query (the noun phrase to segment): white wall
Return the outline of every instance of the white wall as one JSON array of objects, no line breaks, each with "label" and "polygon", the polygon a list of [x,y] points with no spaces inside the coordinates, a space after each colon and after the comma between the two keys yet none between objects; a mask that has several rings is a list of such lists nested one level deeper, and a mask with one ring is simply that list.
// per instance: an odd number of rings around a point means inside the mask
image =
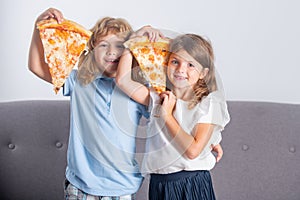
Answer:
[{"label": "white wall", "polygon": [[0,3],[1,36],[0,41],[1,45],[0,74],[0,101],[11,101],[29,99],[65,99],[61,94],[55,95],[51,85],[35,77],[27,68],[27,60],[28,50],[35,19],[42,12],[49,7],[55,7],[63,11],[65,17],[73,20],[89,28],[100,18],[104,16],[124,17],[136,28],[146,24],[150,24],[155,27],[162,28],[178,32],[191,32],[204,35],[210,38],[215,49],[217,67],[222,77],[228,100],[285,102],[292,103],[300,103],[300,57],[300,28],[299,24],[300,14],[300,1],[296,0],[228,0],[224,1],[210,0],[187,0],[183,1],[169,0],[154,0],[150,1],[132,0],[125,1],[121,0],[89,0],[83,1],[76,0],[52,1],[30,0],[5,0]]}]

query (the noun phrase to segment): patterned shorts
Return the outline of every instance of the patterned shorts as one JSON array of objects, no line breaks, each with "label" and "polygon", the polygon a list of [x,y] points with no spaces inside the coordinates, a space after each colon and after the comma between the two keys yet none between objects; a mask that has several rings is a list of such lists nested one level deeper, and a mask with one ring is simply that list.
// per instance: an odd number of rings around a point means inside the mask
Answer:
[{"label": "patterned shorts", "polygon": [[65,180],[65,186],[64,190],[65,194],[65,200],[135,200],[136,194],[127,195],[121,196],[96,196],[90,195],[82,191],[73,185],[67,180]]}]

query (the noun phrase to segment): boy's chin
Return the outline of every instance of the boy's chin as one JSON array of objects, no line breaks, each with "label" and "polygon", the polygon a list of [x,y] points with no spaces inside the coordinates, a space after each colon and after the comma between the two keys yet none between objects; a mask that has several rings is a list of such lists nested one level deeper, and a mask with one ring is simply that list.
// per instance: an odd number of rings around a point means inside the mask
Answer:
[{"label": "boy's chin", "polygon": [[105,67],[104,72],[103,70],[103,75],[110,77],[115,77],[116,75],[118,65],[113,65]]},{"label": "boy's chin", "polygon": [[115,77],[117,72],[116,68],[115,70],[106,70],[103,72],[103,76],[104,75],[108,77]]}]

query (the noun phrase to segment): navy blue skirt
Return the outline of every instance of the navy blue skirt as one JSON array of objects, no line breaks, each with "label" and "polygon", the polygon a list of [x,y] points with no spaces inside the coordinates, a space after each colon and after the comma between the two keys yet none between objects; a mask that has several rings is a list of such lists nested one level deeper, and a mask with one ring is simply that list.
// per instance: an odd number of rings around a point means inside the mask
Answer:
[{"label": "navy blue skirt", "polygon": [[210,172],[205,170],[201,170],[197,171],[182,171],[174,173],[168,174],[151,174],[149,189],[149,200],[215,200],[215,196],[212,183]]}]

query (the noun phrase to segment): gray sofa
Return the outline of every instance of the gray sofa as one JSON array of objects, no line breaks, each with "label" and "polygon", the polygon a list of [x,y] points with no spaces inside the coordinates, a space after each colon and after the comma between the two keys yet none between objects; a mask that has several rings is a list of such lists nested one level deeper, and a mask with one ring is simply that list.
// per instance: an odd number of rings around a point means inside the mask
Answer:
[{"label": "gray sofa", "polygon": [[[212,171],[213,180],[216,194],[218,200],[300,200],[300,105],[260,102],[237,102],[229,101],[228,105],[232,120],[223,133],[222,145],[224,150],[224,156]],[[69,102],[62,100],[45,101],[39,100],[35,101],[27,101],[5,102],[0,103],[0,200],[38,200],[43,199],[56,200],[63,199],[63,184],[66,161],[66,154],[69,124]],[[137,200],[147,199],[147,185],[148,179],[146,178],[138,194]],[[138,139],[138,151],[142,150],[144,141]]]}]

